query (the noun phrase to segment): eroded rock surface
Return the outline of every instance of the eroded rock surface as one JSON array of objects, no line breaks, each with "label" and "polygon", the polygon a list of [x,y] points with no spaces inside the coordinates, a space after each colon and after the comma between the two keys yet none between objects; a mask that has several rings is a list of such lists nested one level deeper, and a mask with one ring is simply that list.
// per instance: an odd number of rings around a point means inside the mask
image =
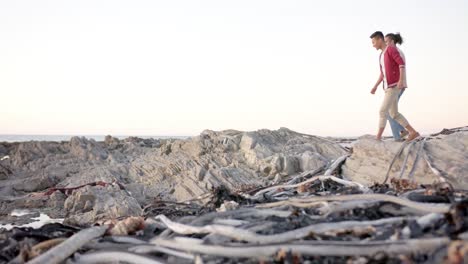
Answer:
[{"label": "eroded rock surface", "polygon": [[103,143],[81,137],[74,137],[70,141],[58,142],[40,142],[0,143],[1,154],[10,158],[0,161],[0,206],[1,214],[6,214],[15,208],[40,208],[55,217],[65,217],[66,222],[81,225],[89,224],[101,219],[140,215],[144,206],[155,199],[182,201],[197,197],[209,191],[214,187],[224,186],[232,191],[249,186],[262,186],[286,176],[323,167],[346,153],[345,149],[334,142],[318,137],[298,133],[284,128],[275,131],[265,130],[246,132],[231,130],[217,132],[209,130],[204,131],[198,136],[187,139],[169,139],[165,140],[143,139],[132,137],[122,140],[108,136]]},{"label": "eroded rock surface", "polygon": [[[399,177],[407,178],[412,174],[415,181],[419,183],[425,183],[429,184],[444,178],[456,188],[463,189],[468,189],[468,131],[460,131],[445,136],[441,135],[427,138],[425,142],[421,140],[414,143],[407,144],[401,154],[396,160],[390,172],[390,178]],[[351,180],[370,185],[376,182],[381,184],[384,180],[389,166],[403,143],[390,140],[386,141],[378,141],[369,136],[360,138],[354,143],[352,154],[346,161],[342,169],[342,175]],[[407,156],[406,167],[404,162]]]},{"label": "eroded rock surface", "polygon": [[[301,134],[284,128],[275,131],[265,130],[246,132],[232,130],[218,131],[205,130],[198,136],[186,139],[144,139],[133,137],[122,140],[109,136],[102,142],[75,136],[70,141],[50,142],[0,143],[0,215],[7,215],[14,209],[37,209],[55,218],[65,218],[65,222],[77,225],[89,225],[98,220],[141,215],[144,207],[156,200],[183,201],[199,197],[215,188],[222,186],[232,191],[266,186],[302,172],[326,167],[339,157],[350,154],[343,166],[334,171],[350,180],[369,185],[383,182],[389,165],[402,144],[393,140],[377,141],[370,137],[361,137],[353,143],[350,151],[331,139]],[[388,178],[412,178],[418,183],[432,183],[443,178],[450,182],[455,188],[468,189],[468,131],[461,129],[437,134],[407,146],[396,160]]]}]

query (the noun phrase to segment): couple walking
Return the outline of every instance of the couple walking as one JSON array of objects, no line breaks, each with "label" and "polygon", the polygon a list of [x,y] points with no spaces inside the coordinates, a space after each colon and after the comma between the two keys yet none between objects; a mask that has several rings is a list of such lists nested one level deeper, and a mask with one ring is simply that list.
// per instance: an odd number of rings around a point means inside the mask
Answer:
[{"label": "couple walking", "polygon": [[407,87],[406,79],[405,58],[403,52],[395,45],[402,44],[403,40],[399,33],[395,34],[391,33],[384,36],[382,32],[378,31],[370,36],[374,48],[382,51],[379,60],[381,73],[375,85],[371,91],[374,95],[378,87],[383,81],[383,87],[385,94],[384,99],[379,112],[379,128],[376,136],[377,140],[381,140],[388,118],[390,123],[395,140],[400,141],[407,135],[406,141],[410,141],[420,136],[418,132],[411,126],[407,120],[398,110],[398,103],[399,99]]}]

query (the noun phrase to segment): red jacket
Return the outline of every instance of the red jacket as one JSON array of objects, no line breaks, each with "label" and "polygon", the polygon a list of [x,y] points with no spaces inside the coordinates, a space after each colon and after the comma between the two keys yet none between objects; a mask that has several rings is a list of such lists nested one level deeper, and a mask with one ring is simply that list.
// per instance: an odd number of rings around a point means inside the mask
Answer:
[{"label": "red jacket", "polygon": [[[384,55],[385,73],[386,82],[388,88],[392,88],[396,86],[400,78],[400,73],[399,69],[405,67],[405,62],[397,48],[393,45],[388,45],[386,49],[380,56]],[[380,70],[383,75],[383,70],[380,64]],[[380,61],[381,56],[378,60]]]}]

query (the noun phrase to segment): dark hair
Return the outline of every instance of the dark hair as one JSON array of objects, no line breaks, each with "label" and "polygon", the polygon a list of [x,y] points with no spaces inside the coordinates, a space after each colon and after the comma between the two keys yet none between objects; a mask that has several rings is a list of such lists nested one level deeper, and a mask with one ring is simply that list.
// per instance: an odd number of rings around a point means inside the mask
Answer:
[{"label": "dark hair", "polygon": [[373,33],[370,37],[371,39],[374,38],[384,39],[384,36],[382,32],[381,31],[377,31]]},{"label": "dark hair", "polygon": [[395,33],[397,34],[391,33],[387,34],[386,37],[388,37],[394,41],[395,43],[396,44],[400,44],[400,46],[403,42],[403,39],[401,35],[399,34],[401,33]]}]

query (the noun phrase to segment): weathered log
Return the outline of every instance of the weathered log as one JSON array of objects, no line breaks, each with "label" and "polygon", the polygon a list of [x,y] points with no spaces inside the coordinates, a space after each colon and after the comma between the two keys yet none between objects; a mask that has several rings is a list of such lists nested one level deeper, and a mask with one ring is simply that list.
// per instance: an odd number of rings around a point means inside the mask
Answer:
[{"label": "weathered log", "polygon": [[33,259],[26,263],[31,264],[49,263],[51,264],[60,263],[77,251],[80,248],[91,240],[101,236],[106,232],[109,227],[107,226],[96,226],[86,229],[82,230],[72,236],[65,241],[51,249],[45,253]]},{"label": "weathered log", "polygon": [[162,264],[166,263],[165,261],[151,257],[128,252],[116,251],[99,251],[97,252],[89,253],[78,256],[76,261],[72,262],[75,264],[80,264],[111,263],[122,262],[134,264]]},{"label": "weathered log", "polygon": [[282,233],[270,235],[260,235],[244,229],[237,228],[230,226],[214,225],[210,225],[199,227],[181,224],[170,220],[163,215],[160,215],[155,218],[160,220],[172,230],[177,233],[186,235],[191,234],[216,234],[226,236],[239,241],[243,241],[260,244],[279,243],[301,239],[309,236],[312,234],[324,234],[328,232],[337,232],[345,230],[351,230],[355,228],[373,226],[377,226],[395,223],[400,223],[412,218],[402,217],[389,218],[371,221],[349,221],[326,223],[315,224]]},{"label": "weathered log", "polygon": [[226,257],[235,257],[240,258],[247,257],[256,258],[273,256],[279,251],[290,251],[307,256],[372,256],[379,252],[385,252],[388,254],[418,254],[431,252],[439,248],[447,245],[450,241],[446,236],[439,238],[415,239],[379,242],[377,241],[359,242],[339,241],[310,241],[298,243],[267,245],[262,245],[258,246],[254,245],[238,246],[234,247],[207,245],[185,241],[175,240],[156,239],[151,242],[158,246],[195,253]]},{"label": "weathered log", "polygon": [[274,202],[272,203],[260,204],[255,207],[260,208],[270,208],[285,205],[302,206],[307,207],[308,203],[313,204],[317,202],[326,201],[350,201],[354,200],[373,201],[379,201],[390,202],[409,207],[422,211],[432,213],[445,213],[449,211],[450,205],[448,204],[441,204],[419,203],[393,196],[381,194],[357,194],[353,195],[344,195],[322,196],[316,196],[304,198],[292,198],[286,201]]}]

